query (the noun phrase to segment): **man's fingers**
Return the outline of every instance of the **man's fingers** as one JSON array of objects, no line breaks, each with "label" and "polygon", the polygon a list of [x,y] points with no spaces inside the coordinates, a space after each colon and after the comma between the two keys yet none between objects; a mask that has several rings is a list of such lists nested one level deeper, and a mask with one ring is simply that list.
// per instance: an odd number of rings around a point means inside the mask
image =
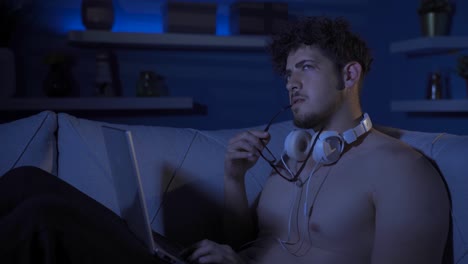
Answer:
[{"label": "man's fingers", "polygon": [[213,251],[214,246],[212,242],[205,240],[203,240],[195,244],[195,249],[192,253],[188,259],[190,260],[188,261],[199,261],[201,257],[211,254]]},{"label": "man's fingers", "polygon": [[203,240],[190,247],[195,249],[191,255],[187,258],[189,262],[197,263],[201,263],[232,264],[240,264],[244,262],[239,258],[235,252],[230,246],[226,245],[219,244],[215,242],[208,240]]},{"label": "man's fingers", "polygon": [[268,138],[269,137],[269,133],[265,131],[254,130],[251,130],[247,132],[259,138],[264,139]]},{"label": "man's fingers", "polygon": [[253,145],[249,142],[245,141],[240,141],[232,145],[229,145],[227,149],[228,152],[244,152],[257,153],[257,151],[263,149],[263,145],[260,143],[256,144],[258,145]]},{"label": "man's fingers", "polygon": [[192,262],[198,262],[200,258],[208,254],[209,254],[210,251],[206,248],[204,247],[200,247],[202,248],[198,248],[195,250],[193,252],[188,258],[189,261]]},{"label": "man's fingers", "polygon": [[231,160],[243,159],[247,159],[259,157],[258,150],[257,153],[245,152],[228,152],[226,155],[227,158]]},{"label": "man's fingers", "polygon": [[234,144],[240,141],[244,141],[245,140],[252,143],[260,142],[261,139],[263,142],[267,142],[270,138],[270,136],[268,132],[258,131],[245,131],[235,136],[228,141],[229,145]]},{"label": "man's fingers", "polygon": [[223,262],[223,258],[222,256],[217,254],[215,255],[209,254],[211,255],[206,255],[201,257],[196,261],[201,264],[210,263],[225,263]]},{"label": "man's fingers", "polygon": [[261,151],[269,141],[270,137],[262,138],[257,137],[249,132],[245,132],[244,134],[243,132],[241,137],[232,139],[227,147],[228,151],[242,151],[257,152],[254,150],[259,150]]},{"label": "man's fingers", "polygon": [[[251,136],[248,138],[250,138],[254,141],[257,148],[259,149],[263,149],[263,148],[270,140],[270,135],[268,132],[258,131],[250,131],[247,133]],[[250,137],[253,136],[253,138]]]}]

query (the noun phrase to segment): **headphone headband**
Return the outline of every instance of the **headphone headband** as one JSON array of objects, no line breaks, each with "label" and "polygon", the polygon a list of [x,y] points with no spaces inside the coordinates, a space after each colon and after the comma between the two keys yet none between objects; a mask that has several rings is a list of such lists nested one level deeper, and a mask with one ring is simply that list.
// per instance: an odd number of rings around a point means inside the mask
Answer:
[{"label": "headphone headband", "polygon": [[368,114],[364,112],[364,116],[360,123],[355,127],[348,130],[342,133],[342,136],[346,143],[349,144],[353,143],[355,141],[362,135],[369,131],[372,127],[372,123]]}]

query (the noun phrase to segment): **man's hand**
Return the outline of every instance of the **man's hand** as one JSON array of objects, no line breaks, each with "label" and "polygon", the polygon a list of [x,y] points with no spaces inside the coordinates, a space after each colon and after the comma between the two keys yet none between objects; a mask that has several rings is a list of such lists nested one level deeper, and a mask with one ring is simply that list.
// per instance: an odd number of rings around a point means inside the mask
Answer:
[{"label": "man's hand", "polygon": [[259,152],[263,150],[264,146],[261,141],[267,144],[270,138],[269,132],[259,131],[246,131],[238,134],[229,140],[225,157],[225,176],[232,180],[239,180],[243,178],[248,169],[249,169],[256,163],[260,155]]},{"label": "man's hand", "polygon": [[199,264],[209,263],[218,264],[216,263],[225,264],[243,264],[245,263],[235,251],[228,245],[222,245],[212,241],[208,240],[203,240],[190,247],[191,254],[188,256],[187,260],[191,263],[201,263]]}]

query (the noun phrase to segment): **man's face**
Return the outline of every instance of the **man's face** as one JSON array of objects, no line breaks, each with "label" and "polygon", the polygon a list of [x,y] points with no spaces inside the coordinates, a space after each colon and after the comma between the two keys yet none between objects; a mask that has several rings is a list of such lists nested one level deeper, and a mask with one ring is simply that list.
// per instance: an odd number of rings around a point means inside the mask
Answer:
[{"label": "man's face", "polygon": [[294,117],[294,122],[296,126],[303,128],[317,128],[317,126],[324,124],[343,102],[343,94],[342,90],[344,87],[342,76],[337,71],[333,62],[329,58],[328,60],[318,48],[304,45],[292,52],[288,55],[286,67],[287,87]]}]

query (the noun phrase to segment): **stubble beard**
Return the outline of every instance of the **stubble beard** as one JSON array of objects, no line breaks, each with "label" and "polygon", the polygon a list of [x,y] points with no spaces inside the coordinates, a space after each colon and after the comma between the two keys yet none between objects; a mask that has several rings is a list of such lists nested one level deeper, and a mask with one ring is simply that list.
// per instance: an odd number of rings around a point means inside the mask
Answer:
[{"label": "stubble beard", "polygon": [[326,126],[328,121],[330,118],[336,111],[339,105],[337,100],[328,106],[325,110],[320,113],[316,114],[317,113],[310,113],[306,114],[299,118],[296,114],[294,117],[294,125],[299,128],[306,129],[311,129],[318,130],[322,127]]},{"label": "stubble beard", "polygon": [[304,129],[315,129],[317,128],[319,124],[323,123],[324,116],[315,114],[311,114],[303,118],[294,118],[294,125],[299,128]]},{"label": "stubble beard", "polygon": [[[343,103],[344,99],[339,93],[334,100],[328,103],[325,109],[319,113],[307,113],[301,116],[294,112],[294,117],[293,122],[296,127],[304,129],[311,129],[318,130],[322,128],[326,127],[330,119],[337,111]],[[338,87],[343,84],[339,82]]]}]

